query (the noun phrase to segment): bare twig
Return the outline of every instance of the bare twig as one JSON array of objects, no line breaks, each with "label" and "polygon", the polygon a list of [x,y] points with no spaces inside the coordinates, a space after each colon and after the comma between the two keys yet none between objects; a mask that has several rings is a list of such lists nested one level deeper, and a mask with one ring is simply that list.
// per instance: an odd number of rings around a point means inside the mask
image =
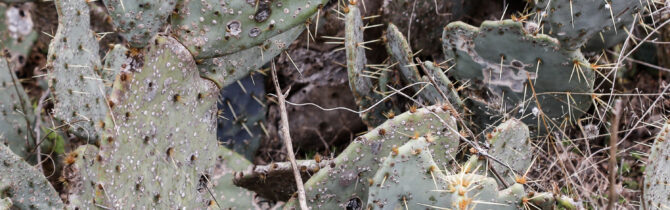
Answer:
[{"label": "bare twig", "polygon": [[301,176],[297,166],[295,157],[294,152],[292,146],[292,141],[290,136],[288,119],[285,102],[285,96],[282,92],[277,76],[274,59],[272,61],[272,73],[273,81],[277,94],[278,104],[280,109],[281,119],[281,130],[283,134],[283,140],[287,150],[287,155],[291,164],[298,191],[298,199],[302,210],[309,210],[306,201],[305,192]]},{"label": "bare twig", "polygon": [[622,100],[618,99],[615,103],[614,116],[610,133],[611,133],[609,142],[610,148],[609,171],[610,169],[609,176],[610,187],[609,192],[609,203],[607,209],[610,210],[615,208],[615,204],[618,197],[615,189],[616,181],[616,173],[617,175],[616,164],[617,148],[618,136],[619,124],[621,116],[622,106]]},{"label": "bare twig", "polygon": [[[34,132],[35,134],[35,141],[36,141],[42,137],[40,137],[41,131],[41,122],[40,118],[44,103],[47,97],[50,93],[50,89],[47,89],[42,95],[39,99],[36,110],[34,122],[35,122]],[[40,146],[36,146],[36,151],[37,155],[36,155],[38,164],[39,163],[41,163],[41,150]],[[37,170],[43,171],[41,166],[37,168],[39,169]],[[37,141],[35,144],[37,145]]]}]

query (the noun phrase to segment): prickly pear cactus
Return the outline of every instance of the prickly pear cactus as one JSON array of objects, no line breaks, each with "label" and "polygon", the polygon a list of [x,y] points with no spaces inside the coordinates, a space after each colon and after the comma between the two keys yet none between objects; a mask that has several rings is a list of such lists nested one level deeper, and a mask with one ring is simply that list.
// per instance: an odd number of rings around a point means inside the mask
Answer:
[{"label": "prickly pear cactus", "polygon": [[[361,204],[368,200],[369,187],[368,180],[373,178],[375,172],[380,168],[384,158],[393,153],[397,152],[398,148],[409,141],[413,141],[424,136],[430,144],[431,149],[426,151],[436,158],[438,164],[445,164],[458,148],[458,138],[452,129],[456,129],[455,120],[450,116],[448,111],[438,106],[431,106],[426,108],[410,111],[394,117],[366,134],[357,138],[339,155],[331,162],[329,167],[323,168],[305,183],[306,196],[309,206],[324,209],[340,209],[357,202]],[[290,202],[287,206],[294,205]]]},{"label": "prickly pear cactus", "polygon": [[[220,146],[215,166],[209,178],[209,185],[207,187],[211,188],[211,192],[214,197],[206,196],[217,203],[210,203],[210,205],[217,206],[222,209],[253,209],[254,193],[243,188],[233,185],[233,179],[237,171],[238,172],[243,171],[251,166],[251,163],[243,157],[232,151]],[[206,189],[202,189],[202,191],[206,191]]]},{"label": "prickly pear cactus", "polygon": [[[359,8],[355,5],[348,5],[347,13],[345,19],[345,45],[349,84],[357,104],[360,110],[364,110],[371,107],[382,99],[383,95],[378,93],[373,85],[373,80],[367,75],[370,69],[366,67],[367,63],[367,59],[365,56],[365,50],[363,33],[364,27]],[[394,112],[394,108],[390,101],[384,101],[367,112],[361,114],[364,123],[370,127],[374,127],[384,122],[385,118],[384,114],[388,114],[388,112]],[[379,80],[379,89],[385,89],[385,85],[388,81],[388,75],[383,75]]]},{"label": "prickly pear cactus", "polygon": [[0,50],[9,52],[10,60],[12,64],[13,70],[20,69],[25,64],[28,59],[28,55],[32,47],[38,36],[38,32],[33,29],[33,24],[30,11],[30,4],[23,4],[12,6],[10,6],[4,3],[0,3]]},{"label": "prickly pear cactus", "polygon": [[495,163],[491,165],[499,174],[501,176],[506,179],[508,183],[523,182],[520,184],[524,184],[524,174],[530,166],[533,158],[533,146],[531,141],[528,127],[520,121],[516,119],[510,119],[494,128],[491,133],[487,134],[487,140],[491,145],[488,153],[492,156],[497,158],[503,161],[515,171],[510,170],[508,167]]},{"label": "prickly pear cactus", "polygon": [[122,45],[117,44],[112,47],[112,49],[105,55],[104,66],[103,70],[100,76],[103,81],[105,85],[105,93],[109,95],[111,88],[116,76],[122,71],[126,70],[127,71],[131,66],[126,64],[128,62],[130,51]]},{"label": "prickly pear cactus", "polygon": [[[548,26],[544,31],[546,34],[556,37],[560,42],[562,47],[571,50],[575,50],[581,47],[591,38],[607,28],[615,28],[620,27],[616,23],[621,24],[627,20],[632,20],[634,14],[636,15],[643,8],[647,1],[614,0],[610,1],[586,0],[537,0],[535,6],[538,15],[537,19],[542,20],[541,24]],[[627,34],[627,31],[618,31],[617,33]]]},{"label": "prickly pear cactus", "polygon": [[[508,114],[517,117],[528,125],[539,128],[546,128],[555,126],[567,118],[574,119],[579,117],[586,112],[591,102],[590,95],[573,95],[569,93],[593,93],[593,85],[595,78],[595,73],[588,62],[579,51],[573,51],[561,49],[557,40],[545,35],[535,35],[527,33],[523,28],[521,23],[510,20],[503,21],[484,21],[479,29],[461,22],[455,22],[448,25],[445,29],[443,36],[443,45],[447,60],[453,59],[453,76],[461,80],[473,80],[472,84],[479,84],[475,89],[486,90],[485,94],[469,96],[480,100],[472,100],[485,105],[481,107],[486,111],[477,111],[474,115],[487,115],[478,119],[495,118]],[[480,125],[491,124],[487,122],[476,122]]]},{"label": "prickly pear cactus", "polygon": [[263,75],[255,74],[247,77],[241,80],[236,84],[228,86],[221,90],[221,102],[217,105],[219,109],[218,125],[217,130],[217,139],[229,148],[242,155],[249,160],[253,160],[260,145],[263,134],[263,130],[262,125],[266,115],[266,106],[264,100],[265,90],[264,79]]},{"label": "prickly pear cactus", "polygon": [[105,103],[105,87],[98,74],[103,70],[98,53],[99,49],[94,32],[90,30],[89,7],[85,0],[56,0],[55,2],[59,18],[59,23],[57,31],[50,45],[47,60],[49,68],[48,78],[55,100],[54,112],[56,117],[72,127],[73,131],[91,142],[98,141],[100,128],[109,109]]},{"label": "prickly pear cactus", "polygon": [[644,183],[644,201],[647,208],[652,209],[662,209],[670,205],[670,179],[670,153],[670,127],[670,121],[668,121],[658,135],[652,147],[644,174],[645,174]]},{"label": "prickly pear cactus", "polygon": [[453,105],[460,110],[462,110],[464,103],[460,98],[458,93],[453,86],[453,84],[443,71],[441,67],[430,61],[426,61],[421,64],[427,69],[429,75],[424,76],[424,81],[430,81],[425,77],[430,76],[434,80],[438,87],[437,88],[443,91],[444,94],[448,97],[448,101]]},{"label": "prickly pear cactus", "polygon": [[19,81],[14,72],[9,66],[8,63],[4,57],[0,57],[0,144],[7,145],[15,153],[19,156],[25,159],[30,159],[30,149],[35,147],[35,142],[32,136],[27,123],[32,125],[35,118],[32,107],[29,102],[28,96],[20,83],[14,83]]},{"label": "prickly pear cactus", "polygon": [[107,205],[105,197],[102,191],[98,187],[98,169],[99,165],[94,163],[98,153],[98,148],[92,145],[82,145],[75,150],[67,154],[65,161],[65,165],[62,172],[62,178],[64,185],[63,196],[64,194],[66,205],[66,209],[86,209],[98,205],[106,206]]},{"label": "prickly pear cactus", "polygon": [[448,202],[440,195],[446,195],[445,175],[441,172],[438,165],[434,162],[430,152],[429,142],[421,136],[419,139],[409,141],[397,149],[397,153],[390,154],[383,162],[372,179],[368,183],[370,190],[367,203],[367,208],[374,209],[420,209],[427,208],[431,206],[437,206],[448,207]]},{"label": "prickly pear cactus", "polygon": [[[419,82],[425,82],[430,83],[429,79],[425,77],[421,77],[418,68],[419,66],[413,61],[414,55],[410,47],[405,38],[395,25],[390,23],[386,31],[384,40],[387,51],[396,62],[401,74],[408,84]],[[449,94],[447,99],[450,103],[458,105],[462,103],[456,94],[456,92],[450,86],[451,82],[449,80],[439,67],[434,66],[431,61],[430,66],[427,65],[423,67],[432,74],[431,75],[439,87],[436,87],[431,84],[425,84],[425,88],[421,86],[413,86],[414,91],[418,93],[421,98],[429,104],[438,104],[445,100],[437,89],[438,88],[445,94]]]},{"label": "prickly pear cactus", "polygon": [[151,47],[131,54],[130,69],[120,72],[114,84],[110,101],[113,110],[106,120],[100,150],[100,157],[96,164],[100,164],[100,170],[105,172],[105,176],[100,178],[99,182],[112,208],[133,208],[150,206],[158,208],[201,208],[206,204],[201,194],[196,193],[200,178],[214,162],[218,150],[215,133],[217,88],[214,84],[199,77],[196,65],[188,50],[176,40],[170,37],[157,36],[151,43]]},{"label": "prickly pear cactus", "polygon": [[305,28],[301,26],[297,26],[266,40],[257,47],[253,47],[225,56],[214,58],[204,59],[198,66],[201,72],[202,77],[212,80],[220,87],[226,87],[250,74],[249,73],[259,69],[265,64],[288,48],[292,41],[296,39],[304,30]]},{"label": "prickly pear cactus", "polygon": [[130,46],[134,48],[141,48],[147,45],[152,38],[157,34],[159,30],[165,27],[169,16],[174,10],[177,0],[140,0],[136,1],[122,0],[103,0],[104,4],[117,32],[128,41]]},{"label": "prickly pear cactus", "polygon": [[63,204],[57,193],[41,172],[30,165],[14,154],[9,148],[0,143],[0,175],[0,196],[7,196],[12,202],[13,208],[24,209],[63,209]]},{"label": "prickly pear cactus", "polygon": [[311,0],[249,1],[228,0],[224,1],[205,0],[203,1],[179,1],[176,7],[178,11],[172,15],[171,24],[177,39],[189,49],[196,59],[211,58],[230,54],[262,44],[266,40],[276,35],[289,30],[294,27],[303,24],[325,4],[327,0]]}]

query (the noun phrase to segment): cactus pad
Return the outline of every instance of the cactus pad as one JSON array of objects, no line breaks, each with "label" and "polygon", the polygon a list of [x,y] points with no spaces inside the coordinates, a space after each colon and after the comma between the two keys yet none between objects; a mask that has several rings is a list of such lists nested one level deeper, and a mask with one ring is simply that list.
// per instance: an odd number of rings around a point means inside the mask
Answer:
[{"label": "cactus pad", "polygon": [[215,133],[217,88],[213,83],[200,78],[195,63],[187,49],[173,38],[158,36],[148,48],[131,55],[130,69],[120,72],[114,84],[110,100],[113,105],[112,111],[105,122],[104,134],[100,149],[100,157],[96,164],[100,164],[101,170],[106,172],[100,182],[113,208],[131,208],[149,206],[169,208],[201,208],[206,204],[196,191],[200,178],[214,162],[218,150]]},{"label": "cactus pad", "polygon": [[259,45],[269,38],[303,24],[327,2],[326,0],[313,0],[249,1],[230,0],[224,1],[205,0],[201,1],[181,1],[177,4],[178,12],[172,16],[171,25],[177,38],[189,49],[196,59],[211,58],[230,54]]},{"label": "cactus pad", "polygon": [[528,127],[520,121],[516,119],[510,119],[494,128],[492,133],[487,134],[487,138],[490,144],[491,144],[489,152],[490,155],[501,160],[515,170],[511,171],[508,167],[495,163],[491,165],[499,174],[501,176],[507,180],[507,183],[514,183],[518,177],[520,179],[531,164],[533,156],[533,146],[530,140],[529,131]]},{"label": "cactus pad", "polygon": [[[464,80],[470,79],[478,88],[488,91],[483,95],[469,97],[482,98],[479,103],[485,103],[485,111],[476,112],[475,115],[488,115],[499,116],[506,114],[519,117],[526,124],[540,128],[552,127],[568,118],[575,119],[579,117],[587,111],[591,104],[590,96],[581,94],[573,95],[569,93],[592,93],[595,74],[588,62],[579,51],[572,51],[561,49],[557,40],[545,35],[533,35],[525,32],[520,22],[506,20],[504,21],[484,21],[479,29],[460,22],[451,23],[445,29],[443,36],[443,44],[447,60],[452,59],[455,66],[452,71],[453,75],[459,79]],[[478,122],[481,126],[487,122]]]},{"label": "cactus pad", "polygon": [[198,66],[201,72],[202,77],[212,80],[220,87],[226,87],[238,80],[242,79],[250,73],[261,68],[265,64],[288,48],[292,41],[296,39],[302,32],[306,28],[297,26],[283,33],[277,35],[268,39],[256,47],[252,47],[232,54],[219,57],[206,59],[201,62]]},{"label": "cactus pad", "polygon": [[[220,145],[215,167],[209,177],[211,184],[211,191],[214,197],[214,201],[217,202],[221,209],[253,209],[254,193],[243,188],[233,185],[233,178],[236,172],[242,171],[248,168],[251,164],[248,160],[232,151]],[[210,196],[206,196],[206,198],[210,198]]]},{"label": "cactus pad", "polygon": [[31,148],[35,146],[35,142],[30,134],[26,120],[30,120],[31,125],[34,119],[32,106],[30,105],[28,96],[20,83],[14,83],[14,81],[19,81],[13,70],[10,69],[8,63],[4,57],[0,57],[0,144],[8,145],[15,154],[26,159],[31,159],[28,157]]},{"label": "cactus pad", "polygon": [[103,70],[100,75],[100,76],[103,81],[105,85],[106,94],[109,94],[111,88],[116,76],[123,70],[127,70],[130,66],[126,64],[128,61],[128,57],[129,51],[122,45],[117,44],[113,46],[111,50],[105,55],[104,62],[104,66]]},{"label": "cactus pad", "polygon": [[57,193],[41,172],[30,165],[14,154],[9,148],[0,143],[0,175],[0,196],[8,196],[12,201],[14,207],[20,209],[63,209],[63,204]]},{"label": "cactus pad", "polygon": [[650,209],[662,209],[670,204],[670,178],[670,121],[668,121],[658,135],[652,147],[644,174],[645,174],[644,183],[644,196],[643,196],[646,207]]},{"label": "cactus pad", "polygon": [[92,142],[98,140],[101,125],[109,109],[105,104],[104,89],[103,83],[98,75],[102,68],[98,54],[99,48],[94,32],[90,30],[89,7],[85,0],[55,0],[59,20],[58,29],[49,47],[48,60],[49,69],[48,79],[56,100],[54,110],[55,116],[71,126],[76,133]]},{"label": "cactus pad", "polygon": [[[571,50],[576,50],[582,46],[592,37],[605,29],[619,26],[614,24],[618,22],[626,22],[633,19],[633,15],[641,10],[646,1],[615,0],[609,1],[587,0],[537,0],[535,6],[542,21],[542,24],[550,26],[543,31],[548,34],[557,38],[560,42],[562,47]],[[627,34],[627,31],[618,31],[617,33]]]},{"label": "cactus pad", "polygon": [[105,206],[106,205],[104,196],[97,186],[98,174],[98,165],[94,162],[98,154],[98,148],[92,145],[82,145],[67,155],[62,175],[65,185],[63,193],[66,199],[66,209],[86,209],[95,206],[96,204]]}]

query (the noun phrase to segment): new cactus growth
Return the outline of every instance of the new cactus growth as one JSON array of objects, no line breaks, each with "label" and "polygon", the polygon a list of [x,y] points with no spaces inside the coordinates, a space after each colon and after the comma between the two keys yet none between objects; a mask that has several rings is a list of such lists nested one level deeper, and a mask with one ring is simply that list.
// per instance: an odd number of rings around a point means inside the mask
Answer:
[{"label": "new cactus growth", "polygon": [[14,208],[23,209],[63,209],[63,204],[57,193],[41,172],[24,161],[13,153],[7,146],[0,144],[0,196],[9,198]]},{"label": "new cactus growth", "polygon": [[[473,80],[472,83],[481,84],[473,88],[485,90],[486,94],[470,96],[475,104],[485,110],[474,113],[476,115],[485,115],[481,119],[496,117],[509,113],[542,132],[546,132],[544,128],[553,127],[566,119],[574,119],[579,117],[587,111],[591,104],[590,95],[574,95],[570,93],[593,93],[593,85],[595,78],[595,73],[588,62],[579,51],[562,50],[557,40],[542,34],[534,35],[524,30],[521,23],[510,20],[503,21],[484,21],[479,29],[475,27],[459,22],[450,23],[444,30],[443,39],[444,50],[447,60],[452,59],[455,66],[451,72],[460,80]],[[490,118],[488,122],[476,122],[480,125],[490,124]]]},{"label": "new cactus growth", "polygon": [[[525,184],[526,177],[525,173],[531,165],[533,157],[533,145],[530,139],[528,127],[517,119],[510,119],[494,128],[492,132],[487,135],[487,141],[491,144],[489,154],[506,162],[507,166],[505,166],[498,164],[493,164],[492,166],[499,174],[501,176],[507,180],[507,183],[518,183]],[[507,167],[508,165],[511,169]]]},{"label": "new cactus growth", "polygon": [[49,47],[48,60],[49,69],[48,78],[49,84],[55,99],[54,115],[72,127],[72,130],[90,142],[98,141],[100,130],[100,126],[109,110],[105,103],[105,89],[99,75],[103,70],[98,53],[99,47],[94,32],[90,30],[89,7],[85,1],[75,0],[57,0],[55,2],[59,18],[58,29]]},{"label": "new cactus growth", "polygon": [[670,121],[668,121],[661,130],[653,143],[645,171],[644,182],[644,189],[643,202],[647,209],[662,209],[670,205],[670,179],[670,170],[668,169],[670,166],[670,141]]},{"label": "new cactus growth", "polygon": [[127,65],[129,52],[127,48],[122,45],[117,44],[113,46],[111,50],[105,55],[104,62],[104,66],[103,70],[100,75],[100,77],[105,85],[105,94],[110,94],[111,88],[116,76],[122,71],[131,68],[130,65]]}]

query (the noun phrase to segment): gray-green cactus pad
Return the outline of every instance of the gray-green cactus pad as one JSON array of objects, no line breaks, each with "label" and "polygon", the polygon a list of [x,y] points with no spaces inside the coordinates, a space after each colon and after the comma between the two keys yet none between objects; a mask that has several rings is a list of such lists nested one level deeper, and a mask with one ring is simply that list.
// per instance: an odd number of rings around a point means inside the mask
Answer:
[{"label": "gray-green cactus pad", "polygon": [[644,186],[644,201],[648,209],[663,209],[670,206],[670,128],[670,121],[667,122],[658,135],[651,149],[651,153],[649,157],[645,171]]},{"label": "gray-green cactus pad", "polygon": [[[446,164],[446,161],[451,160],[451,156],[457,149],[459,141],[456,133],[452,132],[456,127],[455,119],[449,115],[448,111],[444,110],[439,106],[431,106],[426,108],[420,109],[413,113],[409,112],[396,116],[364,135],[357,138],[339,155],[331,162],[330,166],[322,169],[308,180],[305,184],[306,195],[309,206],[324,209],[340,209],[346,206],[353,200],[359,199],[363,204],[367,201],[368,193],[368,179],[371,179],[385,158],[400,146],[422,136],[426,138],[431,144],[429,152],[437,160],[437,164]],[[290,202],[287,206],[291,206]]]},{"label": "gray-green cactus pad", "polygon": [[189,49],[196,59],[211,58],[230,54],[262,44],[266,40],[280,33],[287,31],[296,26],[303,24],[325,4],[328,0],[307,0],[250,1],[240,0],[226,0],[222,1],[208,0],[201,1],[184,1],[177,4],[178,12],[172,16],[171,22],[174,35]]},{"label": "gray-green cactus pad", "polygon": [[122,71],[129,69],[130,65],[125,64],[130,62],[128,56],[130,51],[122,45],[116,43],[112,48],[105,56],[104,61],[104,66],[101,72],[100,76],[103,81],[105,85],[105,93],[109,94],[112,88],[112,85],[114,81],[116,76]]},{"label": "gray-green cactus pad", "polygon": [[[542,20],[542,24],[549,26],[543,32],[552,36],[559,40],[563,48],[575,50],[581,47],[592,37],[605,29],[614,27],[615,23],[621,24],[627,20],[632,20],[634,14],[641,10],[646,1],[624,0],[613,0],[609,1],[593,0],[537,0],[535,7],[539,15],[538,19]],[[627,34],[626,30],[617,32]]]},{"label": "gray-green cactus pad", "polygon": [[[445,29],[443,36],[443,44],[447,60],[452,59],[455,66],[451,72],[460,80],[471,80],[474,88],[487,91],[483,94],[468,97],[475,98],[481,98],[478,103],[485,103],[488,114],[483,111],[476,112],[475,115],[483,115],[498,117],[504,114],[514,115],[528,125],[540,128],[557,126],[566,119],[576,119],[586,112],[591,104],[590,96],[583,93],[592,93],[595,74],[588,62],[579,51],[571,51],[560,48],[557,40],[545,35],[532,35],[523,30],[522,23],[509,20],[503,21],[484,21],[481,27],[477,28],[460,22],[451,23]],[[477,122],[482,125],[491,122]]]},{"label": "gray-green cactus pad", "polygon": [[177,0],[102,0],[112,20],[117,32],[126,39],[131,47],[138,48],[146,46],[149,42],[166,24],[170,15],[175,7]]},{"label": "gray-green cactus pad", "polygon": [[173,38],[160,36],[151,42],[151,46],[131,57],[130,69],[120,72],[114,84],[110,99],[113,104],[113,110],[105,122],[104,134],[101,143],[99,165],[106,175],[100,179],[104,192],[113,208],[130,208],[145,207],[168,208],[202,208],[206,203],[197,190],[200,178],[214,162],[218,150],[215,133],[217,87],[209,81],[200,78],[195,63],[188,50]]},{"label": "gray-green cactus pad", "polygon": [[27,119],[31,125],[34,120],[33,110],[28,97],[20,83],[14,83],[19,81],[14,72],[9,66],[8,63],[4,57],[0,57],[0,144],[8,145],[15,154],[29,160],[30,150],[36,144],[32,137],[28,128]]},{"label": "gray-green cactus pad", "polygon": [[447,199],[442,198],[446,193],[445,175],[439,171],[439,166],[434,162],[430,152],[429,144],[424,137],[419,139],[410,141],[399,147],[397,154],[391,154],[386,158],[370,183],[371,185],[367,203],[367,207],[374,209],[422,209],[432,206],[447,206]]},{"label": "gray-green cactus pad", "polygon": [[228,55],[220,57],[207,59],[203,60],[198,66],[201,72],[202,77],[212,80],[220,87],[225,87],[249,75],[249,73],[259,69],[265,64],[288,48],[292,41],[296,39],[304,30],[305,28],[301,26],[297,26],[283,33],[277,35],[266,40],[257,47],[253,47]]},{"label": "gray-green cactus pad", "polygon": [[[370,69],[366,67],[367,63],[367,59],[365,55],[365,49],[363,45],[364,41],[364,27],[359,8],[355,5],[349,5],[345,20],[345,45],[349,85],[353,95],[360,110],[364,110],[371,107],[381,100],[383,96],[377,92],[369,75]],[[364,123],[370,127],[374,127],[384,122],[384,112],[395,110],[389,100],[379,104],[367,112],[361,114]],[[385,85],[388,81],[388,75],[383,73],[379,80],[380,85],[379,89],[384,89]]]},{"label": "gray-green cactus pad", "polygon": [[510,119],[505,122],[497,126],[487,137],[490,144],[491,144],[489,152],[490,155],[502,161],[512,168],[514,172],[507,167],[493,162],[492,166],[499,174],[499,175],[506,179],[508,183],[514,183],[517,177],[521,178],[530,165],[534,156],[533,153],[533,146],[530,140],[529,131],[528,127],[520,121],[516,119]]},{"label": "gray-green cactus pad", "polygon": [[55,0],[56,6],[59,18],[59,23],[57,31],[49,47],[48,60],[49,69],[48,79],[54,95],[55,101],[54,113],[56,117],[71,126],[76,133],[92,142],[99,138],[100,126],[109,110],[105,103],[104,90],[104,84],[98,75],[102,68],[98,52],[98,44],[94,32],[90,30],[89,7],[85,0]]},{"label": "gray-green cactus pad", "polygon": [[15,155],[9,148],[0,143],[0,196],[4,197],[6,196],[11,199],[14,207],[20,209],[63,209],[63,204],[58,195],[58,194],[40,171],[28,164],[21,158]]}]

